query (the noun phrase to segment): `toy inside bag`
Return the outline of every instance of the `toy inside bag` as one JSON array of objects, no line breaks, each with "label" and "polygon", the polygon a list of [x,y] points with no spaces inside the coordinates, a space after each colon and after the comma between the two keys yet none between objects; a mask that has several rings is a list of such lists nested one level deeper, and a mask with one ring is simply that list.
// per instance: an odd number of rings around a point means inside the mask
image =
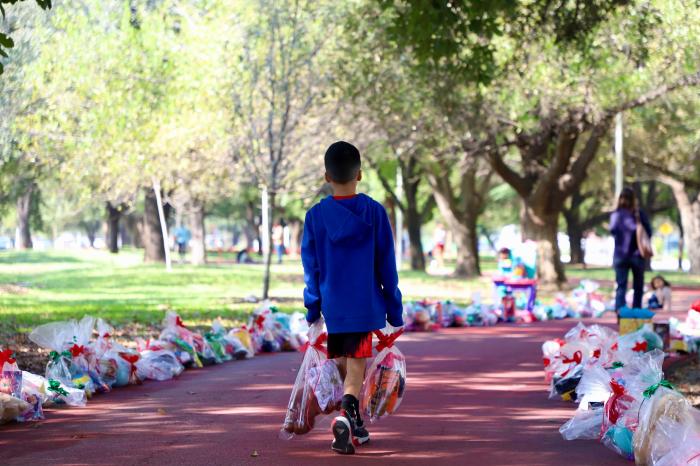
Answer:
[{"label": "toy inside bag", "polygon": [[361,409],[372,422],[388,414],[393,414],[399,407],[405,392],[406,378],[406,366],[404,354],[394,345],[395,341],[403,332],[403,328],[393,331],[393,328],[387,328],[390,332],[378,331],[373,332],[379,341],[376,347],[378,353],[369,367],[363,386],[361,400]]},{"label": "toy inside bag", "polygon": [[[205,363],[212,364],[215,362],[215,356],[211,348],[201,335],[185,327],[185,326],[179,315],[169,310],[164,319],[164,328],[160,335],[160,339],[172,343],[181,351],[187,353],[190,357],[181,358],[181,362],[186,365],[189,362],[196,367],[203,367]],[[184,359],[188,359],[187,363]]]},{"label": "toy inside bag", "polygon": [[284,439],[289,439],[296,435],[301,435],[309,432],[315,425],[317,417],[324,414],[330,414],[339,409],[343,394],[343,382],[335,361],[327,359],[327,351],[324,345],[327,339],[327,335],[324,322],[322,317],[310,326],[308,336],[309,342],[304,351],[304,356],[295,381],[291,394],[285,419],[279,436]]},{"label": "toy inside bag", "polygon": [[[212,322],[212,330],[206,336],[210,344],[213,339],[215,339],[220,343],[224,351],[227,356],[227,360],[234,359],[243,359],[248,357],[252,357],[252,355],[235,334],[227,333],[219,317]],[[214,348],[213,343],[212,346]]]}]

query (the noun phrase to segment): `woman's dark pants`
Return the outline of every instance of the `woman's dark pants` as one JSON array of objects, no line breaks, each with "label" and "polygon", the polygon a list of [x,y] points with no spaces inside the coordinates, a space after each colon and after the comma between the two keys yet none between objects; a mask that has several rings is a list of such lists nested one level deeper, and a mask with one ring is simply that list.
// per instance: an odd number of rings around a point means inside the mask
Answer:
[{"label": "woman's dark pants", "polygon": [[632,270],[634,295],[633,300],[633,308],[641,308],[644,283],[644,274],[645,264],[643,259],[639,256],[632,256],[631,258],[617,259],[613,262],[616,276],[616,281],[617,287],[616,291],[615,308],[617,312],[618,310],[626,305],[625,296],[627,289],[629,271]]}]

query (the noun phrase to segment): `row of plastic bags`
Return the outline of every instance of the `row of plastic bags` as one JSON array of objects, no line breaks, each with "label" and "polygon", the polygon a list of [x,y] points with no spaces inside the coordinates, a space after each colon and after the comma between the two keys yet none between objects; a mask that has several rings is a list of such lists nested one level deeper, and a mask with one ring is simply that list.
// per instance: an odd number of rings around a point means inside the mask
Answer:
[{"label": "row of plastic bags", "polygon": [[[308,332],[308,342],[303,346],[304,356],[293,386],[284,421],[280,433],[280,438],[289,439],[296,435],[303,435],[312,430],[321,416],[331,414],[340,409],[343,392],[344,369],[333,359],[329,359],[326,347],[327,333],[322,317],[312,325]],[[367,369],[360,399],[362,412],[372,422],[392,413],[396,412],[403,398],[406,384],[406,367],[404,354],[393,344],[403,331],[388,327],[382,331],[375,332],[378,342],[375,348],[378,352]]]},{"label": "row of plastic bags", "polygon": [[440,328],[453,327],[486,326],[493,326],[501,319],[502,311],[497,307],[481,304],[479,298],[473,300],[472,304],[466,307],[461,307],[450,301],[414,301],[404,303],[403,314],[406,331],[434,331]]},{"label": "row of plastic bags", "polygon": [[686,465],[700,466],[700,413],[663,378],[662,366],[665,355],[661,349],[663,342],[647,325],[636,332],[621,336],[611,329],[596,325],[586,326],[580,323],[566,334],[564,339],[544,342],[543,351],[546,378],[551,382],[551,395],[578,402],[578,407],[573,417],[559,429],[566,440],[581,439],[596,439],[620,455],[641,465],[659,466]]},{"label": "row of plastic bags", "polygon": [[[150,380],[165,381],[178,375],[187,367],[200,367],[236,359],[250,358],[262,349],[260,333],[245,326],[227,331],[219,319],[214,320],[210,331],[203,334],[187,328],[176,313],[167,311],[159,338],[146,341],[137,337],[135,343],[136,349],[127,348],[113,339],[114,329],[103,320],[87,316],[79,321],[52,322],[35,328],[28,336],[34,343],[50,351],[44,376],[20,370],[11,350],[0,351],[0,422],[36,420],[44,418],[43,407],[50,405],[85,406],[89,397],[96,393],[107,392],[115,388]],[[285,318],[275,318],[277,323]]]}]

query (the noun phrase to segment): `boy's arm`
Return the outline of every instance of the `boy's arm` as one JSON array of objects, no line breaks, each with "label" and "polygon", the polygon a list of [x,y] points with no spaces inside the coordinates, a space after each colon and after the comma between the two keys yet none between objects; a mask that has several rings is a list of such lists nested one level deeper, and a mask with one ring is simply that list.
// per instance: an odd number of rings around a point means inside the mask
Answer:
[{"label": "boy's arm", "polygon": [[304,290],[304,304],[307,309],[307,313],[306,318],[308,322],[312,323],[319,319],[321,314],[321,297],[319,285],[319,270],[316,255],[315,240],[311,223],[311,218],[308,211],[305,218],[303,235],[301,245],[301,255],[304,272],[305,289]]},{"label": "boy's arm", "polygon": [[396,266],[394,239],[388,217],[384,208],[380,207],[377,237],[377,241],[376,258],[383,296],[386,304],[387,314],[387,320],[392,326],[397,327],[403,326],[403,315],[402,296],[398,286],[398,276]]}]

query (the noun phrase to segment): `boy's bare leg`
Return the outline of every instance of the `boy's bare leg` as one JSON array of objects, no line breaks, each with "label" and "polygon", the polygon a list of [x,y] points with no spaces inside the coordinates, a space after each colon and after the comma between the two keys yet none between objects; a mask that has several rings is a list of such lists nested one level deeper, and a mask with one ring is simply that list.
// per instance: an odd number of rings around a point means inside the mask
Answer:
[{"label": "boy's bare leg", "polygon": [[366,366],[366,358],[343,358],[346,366],[346,374],[344,384],[344,394],[353,396],[358,400],[360,393],[364,379]]}]

